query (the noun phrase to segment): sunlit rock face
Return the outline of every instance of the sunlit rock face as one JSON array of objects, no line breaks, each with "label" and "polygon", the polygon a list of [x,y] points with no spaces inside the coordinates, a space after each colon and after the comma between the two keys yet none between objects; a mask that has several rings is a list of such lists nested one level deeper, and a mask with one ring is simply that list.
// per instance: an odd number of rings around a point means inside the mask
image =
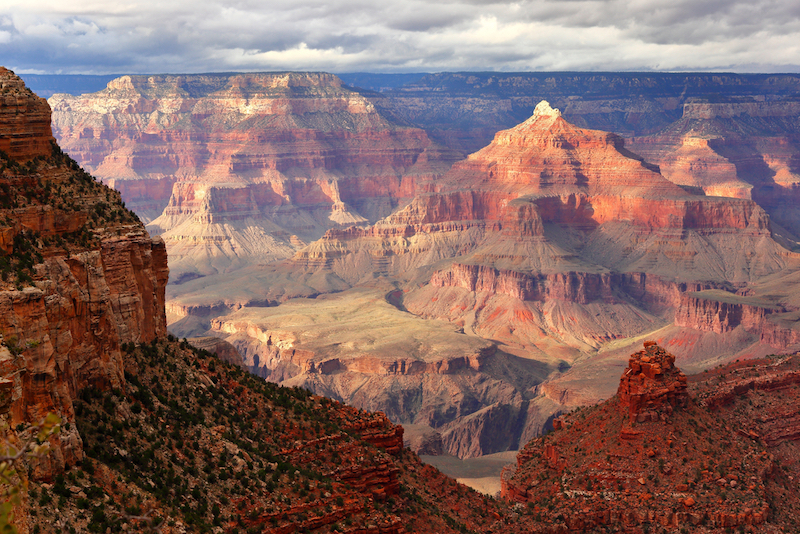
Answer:
[{"label": "sunlit rock face", "polygon": [[[409,202],[375,224],[331,229],[287,260],[231,277],[189,281],[171,289],[174,327],[188,332],[200,325],[238,347],[250,369],[271,380],[306,387],[366,408],[382,410],[395,420],[438,432],[443,451],[462,456],[474,456],[518,446],[547,426],[549,417],[568,406],[595,402],[614,393],[631,344],[650,333],[666,347],[680,346],[679,357],[696,368],[747,351],[775,351],[760,331],[784,327],[764,315],[762,322],[716,319],[690,312],[692,299],[725,298],[735,304],[759,300],[747,292],[764,277],[797,269],[797,258],[772,240],[769,217],[752,200],[694,195],[663,177],[657,168],[626,149],[619,135],[574,127],[547,103],[541,103],[528,121],[497,134],[493,143],[458,163]],[[707,306],[710,313],[726,313],[724,306]],[[726,330],[713,329],[720,324],[732,325]]]},{"label": "sunlit rock face", "polygon": [[254,263],[288,257],[300,246],[321,236],[328,228],[365,224],[383,217],[415,194],[419,186],[445,171],[455,156],[441,153],[420,129],[398,127],[385,120],[365,98],[343,87],[334,75],[311,73],[159,76],[125,76],[110,82],[105,90],[83,96],[56,95],[51,98],[55,136],[79,163],[122,193],[123,200],[148,223],[150,231],[162,235],[168,247],[174,280],[232,270]]},{"label": "sunlit rock face", "polygon": [[778,101],[711,103],[698,101],[685,104],[681,118],[653,135],[633,138],[629,143],[631,148],[659,166],[663,175],[675,183],[692,187],[710,196],[717,196],[752,199],[769,214],[781,237],[795,243],[800,237],[800,164],[800,127],[797,123],[800,105],[797,101]]}]

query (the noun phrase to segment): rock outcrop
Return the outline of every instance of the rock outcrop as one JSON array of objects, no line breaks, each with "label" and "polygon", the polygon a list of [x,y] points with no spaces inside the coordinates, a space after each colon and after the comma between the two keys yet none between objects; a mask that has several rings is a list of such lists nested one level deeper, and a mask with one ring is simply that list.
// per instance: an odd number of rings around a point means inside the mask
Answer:
[{"label": "rock outcrop", "polygon": [[800,213],[797,209],[800,179],[796,162],[799,154],[797,116],[800,111],[800,103],[796,101],[778,101],[719,102],[691,101],[684,104],[681,118],[652,135],[633,138],[629,144],[631,149],[659,165],[664,176],[675,183],[701,190],[708,195],[751,199],[760,205],[781,228],[779,233],[793,245],[800,239]]},{"label": "rock outcrop", "polygon": [[51,119],[50,109],[44,101],[27,88],[22,80],[4,67],[0,67],[0,135],[0,149],[9,157],[18,162],[26,162],[38,156],[47,157],[51,155],[53,138],[50,125]]},{"label": "rock outcrop", "polygon": [[525,503],[554,531],[580,532],[606,528],[614,530],[633,529],[657,525],[667,530],[690,529],[716,529],[762,525],[766,532],[773,526],[765,524],[772,516],[767,485],[774,468],[772,455],[748,435],[728,425],[728,421],[700,406],[688,396],[686,376],[674,366],[675,357],[651,342],[646,342],[644,351],[634,354],[622,376],[618,395],[602,404],[574,412],[555,421],[553,433],[533,440],[518,454],[516,466],[504,472],[502,494],[508,500]]},{"label": "rock outcrop", "polygon": [[675,357],[649,340],[645,345],[645,350],[633,354],[621,379],[617,394],[620,408],[629,418],[631,422],[667,420],[675,408],[685,407],[687,400],[687,377],[674,365]]},{"label": "rock outcrop", "polygon": [[[0,98],[0,146],[6,147],[0,177],[0,216],[5,222],[2,228],[4,244],[0,259],[0,332],[2,339],[0,374],[7,389],[1,417],[13,428],[39,422],[49,411],[60,415],[64,423],[75,423],[74,402],[83,389],[120,387],[124,382],[123,346],[130,343],[146,343],[166,334],[165,291],[168,276],[166,250],[162,239],[151,239],[135,216],[122,207],[118,194],[93,180],[55,146],[47,122],[51,113],[45,100],[34,97],[14,74],[4,69],[0,73],[3,94]],[[82,459],[81,438],[73,425],[56,440],[52,456],[37,465],[33,475],[46,479]]]}]

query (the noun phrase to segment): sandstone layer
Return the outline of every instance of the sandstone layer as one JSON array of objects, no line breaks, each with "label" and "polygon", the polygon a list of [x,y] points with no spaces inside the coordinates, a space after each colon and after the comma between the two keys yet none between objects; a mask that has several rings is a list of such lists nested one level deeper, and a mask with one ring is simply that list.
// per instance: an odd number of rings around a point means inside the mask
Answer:
[{"label": "sandstone layer", "polygon": [[[433,139],[466,155],[485,146],[498,130],[509,128],[529,117],[536,104],[544,99],[561,109],[568,121],[582,127],[616,132],[626,137],[636,137],[653,134],[680,118],[683,104],[693,99],[706,98],[759,101],[781,100],[799,94],[800,78],[796,74],[668,73],[599,73],[530,72],[526,73],[441,73],[422,75],[397,87],[382,87],[379,83],[380,75],[372,75],[379,82],[364,94],[386,115],[425,129]],[[341,75],[352,86],[366,81],[355,75]],[[371,97],[377,89],[379,97]]]},{"label": "sandstone layer", "polygon": [[[559,112],[543,102],[528,121],[498,134],[492,144],[462,161],[404,206],[373,225],[333,229],[295,254],[291,260],[184,283],[169,290],[172,329],[179,335],[213,334],[239,347],[251,369],[281,383],[306,387],[438,432],[445,452],[464,457],[500,451],[539,433],[554,413],[613,395],[618,366],[627,362],[628,346],[650,333],[667,346],[681,346],[679,356],[697,369],[749,350],[758,354],[791,346],[793,331],[777,318],[796,309],[783,292],[762,300],[754,284],[765,277],[797,271],[798,258],[773,240],[768,215],[751,200],[697,196],[664,178],[655,167],[628,151],[618,135],[579,128],[565,121]],[[729,307],[712,305],[695,314],[692,303],[717,301],[730,300],[733,307],[757,305],[752,319]],[[450,324],[448,356],[433,350],[442,332],[441,319]],[[488,352],[472,363],[473,346],[483,343]],[[439,369],[458,369],[459,385]],[[333,304],[340,314],[324,311]]]},{"label": "sandstone layer", "polygon": [[2,115],[0,119],[0,149],[8,156],[16,161],[25,162],[37,156],[47,157],[51,154],[53,138],[50,125],[51,119],[50,108],[38,97],[25,86],[24,82],[12,72],[0,66],[0,108]]},{"label": "sandstone layer", "polygon": [[797,211],[800,169],[798,162],[800,132],[796,119],[800,109],[800,102],[794,101],[729,102],[715,103],[700,101],[692,101],[684,104],[681,118],[653,135],[634,138],[630,143],[631,149],[659,165],[664,176],[675,183],[700,189],[709,195],[752,199],[768,212],[773,222],[781,226],[779,234],[793,244],[800,238],[800,215]]}]

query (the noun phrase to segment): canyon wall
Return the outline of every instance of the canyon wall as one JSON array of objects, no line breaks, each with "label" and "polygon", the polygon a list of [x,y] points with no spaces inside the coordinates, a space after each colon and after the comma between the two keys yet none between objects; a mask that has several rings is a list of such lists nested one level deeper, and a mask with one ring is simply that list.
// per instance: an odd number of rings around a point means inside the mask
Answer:
[{"label": "canyon wall", "polygon": [[[396,87],[379,87],[380,95],[371,99],[378,109],[389,117],[424,128],[433,139],[466,155],[487,145],[498,130],[509,128],[528,118],[536,105],[544,98],[560,109],[569,121],[582,127],[615,132],[626,137],[637,137],[654,133],[680,118],[683,104],[691,99],[768,101],[789,98],[800,90],[800,78],[796,74],[774,75],[770,74],[642,73],[556,73],[439,73],[425,75]],[[358,75],[341,75],[350,85],[358,85]],[[369,99],[374,92],[364,92]]]},{"label": "canyon wall", "polygon": [[[627,150],[620,136],[576,127],[543,102],[528,121],[496,135],[493,143],[462,161],[408,203],[372,226],[332,229],[288,260],[239,279],[242,284],[257,278],[265,292],[248,285],[248,300],[219,302],[233,311],[208,321],[209,332],[237,345],[251,370],[282,384],[301,385],[369,409],[380,410],[401,422],[428,427],[438,432],[445,451],[462,456],[485,454],[540,432],[550,417],[568,405],[599,400],[609,368],[596,364],[611,347],[619,351],[637,337],[668,329],[668,343],[691,333],[736,337],[744,327],[753,351],[772,349],[766,333],[776,322],[734,323],[722,316],[729,312],[719,307],[691,314],[691,293],[716,291],[725,298],[747,293],[763,277],[796,270],[799,258],[774,241],[769,217],[753,200],[697,196],[664,178],[656,168]],[[174,292],[176,309],[189,321],[193,303],[208,298],[201,280],[187,282]],[[680,356],[698,364],[732,356],[723,342],[710,351],[699,344],[686,344]],[[344,290],[333,295],[305,293],[312,278],[338,281]],[[473,360],[473,342],[491,340],[491,355]],[[438,347],[440,320],[449,325],[447,352]],[[256,301],[265,297],[275,306],[264,308]],[[508,420],[516,430],[499,431]],[[776,308],[790,313],[792,309],[776,302]],[[457,395],[443,402],[444,391]],[[338,311],[320,312],[335,304]],[[502,434],[511,440],[491,438]]]},{"label": "canyon wall", "polygon": [[[464,457],[499,450],[541,430],[549,418],[569,404],[594,401],[606,394],[610,373],[632,341],[653,332],[661,342],[683,346],[679,357],[697,365],[775,349],[786,350],[797,341],[789,316],[796,311],[786,291],[757,286],[761,280],[795,272],[799,260],[773,210],[740,179],[719,181],[714,174],[759,167],[748,153],[718,139],[692,133],[681,145],[686,153],[674,167],[637,155],[631,146],[667,147],[652,134],[684,119],[695,125],[744,120],[766,145],[763,132],[784,122],[793,105],[782,97],[755,99],[756,92],[792,91],[797,77],[674,75],[434,75],[416,85],[380,94],[357,94],[330,75],[289,73],[219,76],[130,76],[113,81],[105,91],[80,97],[53,96],[55,131],[76,154],[122,191],[139,211],[153,210],[149,228],[162,235],[169,251],[174,283],[167,288],[170,328],[179,336],[216,335],[241,350],[249,370],[284,384],[297,385],[437,431],[446,449]],[[689,293],[720,291],[724,301],[753,294],[764,317],[739,320],[741,302],[721,306]],[[424,124],[431,137],[455,149],[481,148],[457,163],[420,129],[395,126],[399,124]],[[702,95],[723,86],[731,106],[718,105]],[[776,160],[791,174],[792,150],[789,144]],[[510,439],[492,441],[506,421],[514,421]],[[472,356],[485,342],[493,354],[474,365]],[[561,111],[531,95],[550,91]],[[676,179],[672,167],[696,179],[691,184]],[[584,128],[613,124],[618,134]],[[619,135],[636,135],[632,145]]]},{"label": "canyon wall", "polygon": [[[0,318],[2,382],[7,394],[1,415],[11,427],[39,422],[48,411],[60,415],[64,423],[74,423],[73,401],[86,387],[120,387],[124,382],[123,344],[146,343],[166,334],[165,291],[168,276],[166,251],[162,239],[151,239],[137,218],[121,206],[118,194],[93,180],[62,153],[53,140],[47,120],[51,112],[46,102],[28,91],[21,80],[5,68],[0,73],[4,94],[0,102],[0,145],[6,147],[0,181],[4,242],[0,291]],[[64,427],[51,456],[36,465],[34,476],[48,477],[82,458],[81,438],[74,425]]]},{"label": "canyon wall", "polygon": [[762,207],[779,227],[781,236],[789,241],[789,246],[795,246],[800,236],[800,213],[797,209],[800,191],[800,130],[796,118],[800,110],[800,102],[791,101],[734,102],[713,103],[707,102],[688,102],[684,104],[682,117],[654,134],[631,139],[630,148],[660,166],[665,177],[676,183],[702,190],[708,195],[752,199]]},{"label": "canyon wall", "polygon": [[159,76],[124,76],[111,81],[104,91],[80,96],[54,95],[49,100],[53,110],[53,133],[64,148],[85,168],[122,193],[122,199],[165,239],[175,280],[234,270],[253,263],[285,258],[330,228],[372,223],[412,197],[420,186],[442,174],[455,158],[432,143],[423,130],[396,126],[382,117],[368,100],[346,88],[336,76],[320,73],[280,73],[270,74]]}]

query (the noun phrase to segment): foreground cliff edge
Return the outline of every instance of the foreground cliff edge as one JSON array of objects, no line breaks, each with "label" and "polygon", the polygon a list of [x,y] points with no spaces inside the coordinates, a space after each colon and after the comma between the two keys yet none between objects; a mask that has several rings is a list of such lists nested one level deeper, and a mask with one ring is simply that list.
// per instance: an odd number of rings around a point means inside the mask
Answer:
[{"label": "foreground cliff edge", "polygon": [[798,475],[797,384],[800,379],[797,355],[738,362],[694,377],[690,388],[687,377],[674,365],[675,357],[650,340],[643,350],[632,355],[621,378],[617,395],[599,405],[577,410],[555,421],[553,433],[532,440],[517,456],[517,466],[510,466],[503,472],[502,493],[506,499],[527,504],[537,519],[550,524],[552,532],[613,531],[646,532],[651,528],[664,531],[719,532],[736,528],[741,532],[777,532],[796,531],[798,519],[798,497],[793,479]]},{"label": "foreground cliff edge", "polygon": [[[118,193],[100,184],[62,153],[50,133],[50,110],[46,102],[29,91],[14,74],[5,69],[0,70],[0,249],[0,336],[1,414],[10,427],[40,420],[47,412],[56,412],[66,424],[74,421],[74,401],[81,390],[89,386],[101,388],[120,387],[125,376],[121,348],[124,343],[146,343],[167,334],[163,300],[168,276],[166,250],[161,239],[151,239],[136,216],[123,207]],[[65,425],[51,456],[35,465],[34,476],[47,478],[82,459],[81,438],[74,426]]]}]

